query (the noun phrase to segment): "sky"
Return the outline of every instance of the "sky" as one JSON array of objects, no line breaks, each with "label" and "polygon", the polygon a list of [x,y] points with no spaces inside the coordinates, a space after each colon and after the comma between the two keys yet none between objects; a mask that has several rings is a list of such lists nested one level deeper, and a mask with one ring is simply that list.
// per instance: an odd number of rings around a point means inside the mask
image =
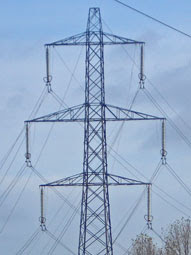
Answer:
[{"label": "sky", "polygon": [[[24,121],[28,119],[35,105],[45,86],[43,79],[45,75],[45,53],[44,44],[52,42],[85,31],[89,7],[100,7],[104,30],[119,35],[136,40],[145,41],[145,70],[146,78],[145,87],[169,117],[166,130],[167,162],[186,185],[190,186],[190,145],[186,144],[171,125],[172,121],[181,131],[188,141],[190,141],[191,118],[189,110],[191,106],[190,95],[191,65],[191,39],[179,34],[124,7],[113,1],[87,1],[83,0],[77,1],[43,1],[11,1],[7,0],[1,3],[0,24],[0,63],[1,75],[0,112],[1,116],[0,137],[0,152],[1,166],[4,158],[24,126]],[[6,162],[0,170],[0,240],[2,244],[1,251],[7,255],[23,253],[17,253],[39,226],[40,207],[39,186],[43,182],[27,167],[12,190],[7,190],[15,179],[21,167],[25,162],[25,136],[23,132],[8,157]],[[129,123],[119,124],[108,124],[108,145],[113,147],[117,154],[112,152],[108,146],[108,166],[109,172],[144,181],[150,179],[160,160],[161,140],[161,122]],[[56,125],[52,127],[48,124],[42,125],[35,124],[31,129],[30,139],[31,159],[36,170],[50,182],[82,171],[83,147],[83,128],[76,124]],[[105,74],[106,102],[128,108],[138,88],[139,47],[112,47],[105,49]],[[84,62],[85,52],[83,48],[51,49],[51,72],[53,77],[52,84],[53,91],[62,98],[67,105],[72,106],[84,102],[84,81],[85,71]],[[158,232],[178,218],[190,216],[190,196],[175,179],[165,166],[162,166],[153,184],[152,202],[153,228]],[[156,1],[147,0],[141,1],[124,0],[124,2],[191,35],[190,21],[191,1],[180,2],[176,0]],[[110,193],[113,236],[117,235],[143,191],[140,187],[111,189]],[[73,210],[52,192],[46,190],[46,213],[48,229],[57,236],[70,218]],[[143,230],[146,224],[144,217],[146,213],[146,195],[115,245],[113,250],[118,254],[124,254],[124,250],[118,247],[122,245],[127,250],[132,239]],[[46,233],[39,232],[38,237],[23,254],[47,254],[54,242]],[[78,213],[61,241],[77,253],[79,226],[79,215]],[[162,115],[147,97],[145,91],[140,91],[133,105],[135,110],[160,116]],[[60,107],[57,101],[50,94],[46,96],[36,116],[58,111]],[[60,191],[72,204],[78,207],[81,197],[80,189],[69,189]],[[59,245],[52,254],[59,254],[66,249]],[[160,245],[160,241],[151,231],[146,231],[151,235]],[[49,137],[45,147],[43,145],[47,136]],[[131,163],[136,169],[129,166],[127,162]],[[7,196],[4,201],[3,193]]]}]

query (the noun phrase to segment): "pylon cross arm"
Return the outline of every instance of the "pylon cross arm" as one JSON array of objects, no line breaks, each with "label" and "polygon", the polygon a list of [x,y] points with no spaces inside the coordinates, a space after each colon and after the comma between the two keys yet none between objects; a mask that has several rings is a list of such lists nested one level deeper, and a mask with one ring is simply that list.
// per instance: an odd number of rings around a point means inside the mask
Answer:
[{"label": "pylon cross arm", "polygon": [[[100,38],[100,31],[88,31],[81,33],[58,41],[52,42],[54,43],[45,44],[45,46],[86,46],[88,42],[89,45],[100,45],[100,40],[95,40],[87,41],[87,38],[95,37],[94,38]],[[131,44],[144,44],[144,42],[130,39],[112,34],[104,32],[102,32],[103,38],[103,44],[106,45],[112,45]]]},{"label": "pylon cross arm", "polygon": [[33,119],[25,121],[26,122],[64,122],[69,122],[84,121],[84,104],[79,105],[75,106],[65,109],[55,112]]},{"label": "pylon cross arm", "polygon": [[[82,104],[76,106],[65,109],[46,115],[33,119],[25,121],[26,122],[84,122],[85,120],[84,114],[85,110],[86,104]],[[134,111],[127,109],[111,105],[105,104],[105,121],[121,121],[142,120],[163,120],[166,118],[159,117],[152,115],[147,114],[140,112]],[[89,120],[91,122],[100,121],[101,119],[99,112],[99,108],[101,107],[101,104],[92,104],[88,106],[93,110],[94,114]]]},{"label": "pylon cross arm", "polygon": [[123,37],[108,33],[104,32],[103,33],[104,44],[106,45],[115,44],[144,44],[146,43],[142,41],[138,41],[130,39]]},{"label": "pylon cross arm", "polygon": [[159,117],[152,115],[140,112],[135,111],[128,109],[120,107],[107,104],[105,106],[107,119],[105,120],[118,121],[122,121],[139,120],[164,120],[164,118],[163,117]]},{"label": "pylon cross arm", "polygon": [[[85,185],[92,186],[102,186],[103,184],[103,182],[98,180],[100,180],[100,179],[94,177],[103,177],[103,173],[95,173],[91,172],[93,173],[88,173],[87,175],[83,173],[78,174],[65,178],[49,183],[41,185],[39,186],[43,187],[47,186],[46,187],[70,186],[87,186]],[[110,186],[124,186],[131,185],[129,186],[136,185],[150,185],[151,183],[144,182],[128,178],[116,175],[110,174],[106,174],[108,181],[107,185]],[[83,182],[83,180],[92,179],[92,181]]]}]

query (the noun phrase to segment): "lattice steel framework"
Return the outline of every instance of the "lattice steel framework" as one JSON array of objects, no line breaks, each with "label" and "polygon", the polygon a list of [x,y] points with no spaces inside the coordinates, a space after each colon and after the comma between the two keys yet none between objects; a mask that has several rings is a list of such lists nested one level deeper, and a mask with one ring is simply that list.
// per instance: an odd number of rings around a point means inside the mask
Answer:
[{"label": "lattice steel framework", "polygon": [[[33,122],[84,122],[84,148],[83,171],[82,173],[40,186],[82,186],[82,193],[81,212],[79,240],[78,255],[113,255],[112,237],[110,211],[109,195],[108,186],[113,185],[146,185],[150,184],[139,181],[134,180],[116,175],[108,174],[106,132],[106,121],[113,121],[148,120],[157,120],[162,118],[106,104],[105,101],[104,75],[104,45],[127,44],[145,44],[143,43],[103,32],[100,12],[99,8],[90,8],[89,13],[86,32],[46,45],[47,49],[52,46],[83,45],[86,47],[86,59],[85,63],[86,67],[85,82],[85,103],[31,120],[26,121],[26,123]],[[50,79],[47,74],[47,81]]]}]

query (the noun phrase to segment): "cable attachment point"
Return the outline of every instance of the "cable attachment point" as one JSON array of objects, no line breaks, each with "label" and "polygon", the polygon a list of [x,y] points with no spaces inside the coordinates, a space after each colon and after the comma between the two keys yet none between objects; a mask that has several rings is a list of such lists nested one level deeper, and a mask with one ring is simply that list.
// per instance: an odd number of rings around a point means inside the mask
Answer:
[{"label": "cable attachment point", "polygon": [[52,76],[50,75],[45,77],[44,76],[43,80],[45,83],[46,84],[48,93],[51,93],[52,89],[51,86]]},{"label": "cable attachment point", "polygon": [[39,217],[40,225],[42,231],[46,231],[47,229],[45,224],[46,220],[46,218],[45,217],[41,218],[43,217]]},{"label": "cable attachment point", "polygon": [[26,160],[25,160],[27,167],[32,167],[32,164],[30,158],[31,158],[31,154],[29,153],[25,153],[25,156]]},{"label": "cable attachment point", "polygon": [[162,158],[161,156],[162,164],[165,165],[166,163],[166,158],[167,154],[166,147],[166,129],[165,120],[163,120],[162,123],[162,145],[161,154]]},{"label": "cable attachment point", "polygon": [[47,45],[46,50],[46,77],[43,78],[43,79],[46,84],[48,92],[49,93],[52,91],[51,86],[52,76],[50,74],[50,68],[49,53],[49,48]]},{"label": "cable attachment point", "polygon": [[139,73],[138,78],[139,76],[139,83],[140,87],[139,85],[140,89],[144,89],[145,88],[144,83],[145,85],[146,76],[143,74]]},{"label": "cable attachment point", "polygon": [[140,81],[139,80],[140,88],[140,89],[144,89],[144,87],[146,76],[144,74],[144,44],[141,44],[140,60],[140,72],[138,76]]},{"label": "cable attachment point", "polygon": [[144,217],[147,222],[148,229],[152,229],[152,225],[153,217],[151,214],[151,184],[148,184],[147,187],[147,215],[144,216]]},{"label": "cable attachment point", "polygon": [[44,188],[42,187],[40,187],[40,197],[41,211],[41,216],[39,217],[40,225],[42,231],[46,231],[47,230],[46,228],[45,221],[46,223],[46,218],[44,216]]},{"label": "cable attachment point", "polygon": [[25,159],[27,160],[25,160],[27,167],[31,167],[32,166],[31,161],[31,153],[29,151],[29,124],[27,121],[26,126],[26,148]]}]

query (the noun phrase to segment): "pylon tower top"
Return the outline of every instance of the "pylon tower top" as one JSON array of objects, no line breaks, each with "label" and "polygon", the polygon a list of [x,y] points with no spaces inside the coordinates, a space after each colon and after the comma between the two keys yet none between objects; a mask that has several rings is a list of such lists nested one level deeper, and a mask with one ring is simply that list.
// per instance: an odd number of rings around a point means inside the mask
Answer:
[{"label": "pylon tower top", "polygon": [[87,26],[87,30],[86,31],[102,32],[102,24],[100,10],[99,8],[90,8],[89,11]]}]

